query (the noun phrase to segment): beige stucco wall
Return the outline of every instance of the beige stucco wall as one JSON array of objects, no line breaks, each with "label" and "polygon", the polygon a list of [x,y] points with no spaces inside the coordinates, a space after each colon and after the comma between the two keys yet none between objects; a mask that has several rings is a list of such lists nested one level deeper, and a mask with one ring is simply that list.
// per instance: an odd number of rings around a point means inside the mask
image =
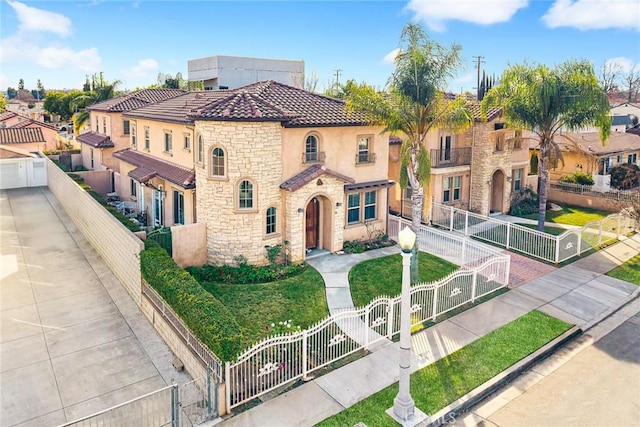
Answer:
[{"label": "beige stucco wall", "polygon": [[95,191],[103,196],[112,191],[111,190],[111,171],[104,170],[100,171],[94,171],[74,172],[83,178],[85,183],[91,187]]},{"label": "beige stucco wall", "polygon": [[206,223],[201,222],[193,224],[175,226],[171,227],[172,241],[172,256],[174,260],[180,267],[195,266],[201,266],[206,264]]},{"label": "beige stucco wall", "polygon": [[[130,121],[130,126],[135,126],[136,130],[136,149],[141,152],[178,165],[188,168],[193,168],[194,160],[193,153],[195,141],[193,127],[182,124],[157,121],[145,119],[132,119]],[[172,149],[170,153],[164,151],[165,138],[165,132],[171,133],[172,137]],[[150,140],[150,150],[145,150],[145,128],[149,128]],[[191,142],[191,149],[184,149],[184,138],[185,134],[190,136]],[[130,138],[127,141],[127,147],[131,145]]]}]

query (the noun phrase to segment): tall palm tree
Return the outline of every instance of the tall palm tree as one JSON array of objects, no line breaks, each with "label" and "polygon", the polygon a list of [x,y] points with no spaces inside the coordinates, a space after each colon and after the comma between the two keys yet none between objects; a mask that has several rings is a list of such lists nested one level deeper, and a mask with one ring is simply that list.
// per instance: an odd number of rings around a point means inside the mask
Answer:
[{"label": "tall palm tree", "polygon": [[[402,188],[412,187],[412,226],[414,233],[418,231],[422,220],[425,188],[430,179],[430,154],[424,143],[426,135],[433,129],[444,128],[456,132],[463,130],[471,125],[471,117],[463,98],[451,99],[445,95],[447,83],[454,76],[461,65],[460,46],[455,44],[447,48],[430,39],[419,25],[408,23],[401,33],[401,49],[395,60],[395,70],[388,81],[386,92],[380,92],[365,84],[354,84],[350,88],[345,105],[350,112],[357,111],[364,113],[370,123],[385,126],[383,131],[400,136],[403,141],[401,148],[400,184]],[[417,256],[412,258],[412,280],[417,280]]]},{"label": "tall palm tree", "polygon": [[610,133],[611,120],[608,99],[605,92],[600,86],[592,65],[586,61],[567,61],[552,69],[544,65],[517,64],[509,67],[504,73],[499,84],[491,89],[485,96],[482,102],[482,110],[486,113],[490,107],[501,107],[508,127],[531,130],[539,142],[538,177],[539,205],[538,210],[538,230],[544,230],[549,182],[549,165],[551,160],[558,157],[559,150],[553,138],[563,130],[577,131],[588,126],[598,126],[600,130],[600,139],[604,144]]},{"label": "tall palm tree", "polygon": [[90,113],[85,107],[113,98],[116,94],[116,89],[121,82],[118,79],[110,83],[100,80],[101,81],[100,85],[96,86],[92,91],[86,92],[76,97],[72,102],[74,111],[73,119],[75,135],[79,134],[79,131],[90,118]]}]

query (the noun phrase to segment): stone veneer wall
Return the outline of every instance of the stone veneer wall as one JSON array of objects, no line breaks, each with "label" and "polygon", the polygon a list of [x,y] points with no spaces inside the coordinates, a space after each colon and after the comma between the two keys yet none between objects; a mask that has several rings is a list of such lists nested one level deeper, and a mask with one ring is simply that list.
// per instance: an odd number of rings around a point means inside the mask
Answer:
[{"label": "stone veneer wall", "polygon": [[[282,243],[282,214],[283,208],[280,187],[282,176],[282,161],[281,157],[282,129],[279,122],[268,123],[198,121],[195,125],[196,133],[203,136],[205,167],[195,166],[197,187],[196,206],[199,221],[207,222],[207,262],[211,264],[232,263],[235,256],[243,254],[251,264],[267,264],[265,246]],[[237,199],[236,187],[241,178],[250,178],[254,184],[255,211],[241,212],[236,209]],[[226,160],[226,175],[225,179],[211,178],[209,174],[211,148],[218,145],[225,150]],[[278,209],[279,232],[276,236],[265,238],[264,234],[266,210],[273,205]]]},{"label": "stone veneer wall", "polygon": [[48,187],[63,207],[68,215],[85,237],[104,260],[139,307],[141,303],[141,288],[140,253],[144,248],[143,242],[117,220],[84,190],[52,162],[48,160],[47,170]]},{"label": "stone veneer wall", "polygon": [[[318,185],[318,179],[313,180],[297,190],[292,192],[285,192],[286,202],[285,214],[286,218],[286,238],[289,242],[292,261],[296,262],[304,260],[305,246],[305,224],[306,218],[305,213],[298,213],[299,208],[305,209],[310,200],[314,197],[318,197],[321,203],[320,226],[320,232],[323,237],[322,246],[331,252],[342,249],[344,238],[345,211],[344,196],[344,181],[329,175],[323,175],[319,177],[323,185]],[[337,201],[343,204],[340,208],[336,208]]]},{"label": "stone veneer wall", "polygon": [[[495,152],[495,135],[490,133],[494,131],[494,121],[486,123],[477,123],[464,136],[473,140],[473,145],[471,165],[471,184],[469,206],[470,210],[487,216],[490,211],[492,185],[488,185],[487,181],[491,180],[495,171],[501,168],[505,175],[503,198],[503,210],[508,209],[511,192],[511,184],[505,179],[511,176],[512,150],[506,142],[503,151]],[[513,137],[507,134],[505,139]]]}]

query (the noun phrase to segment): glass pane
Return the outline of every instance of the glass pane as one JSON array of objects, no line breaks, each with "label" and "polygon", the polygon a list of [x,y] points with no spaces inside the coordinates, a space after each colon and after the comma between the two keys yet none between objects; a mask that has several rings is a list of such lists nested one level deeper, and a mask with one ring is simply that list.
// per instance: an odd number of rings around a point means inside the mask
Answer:
[{"label": "glass pane", "polygon": [[358,193],[354,194],[350,194],[348,198],[348,206],[349,208],[354,207],[359,207],[360,203],[360,194]]},{"label": "glass pane", "polygon": [[366,206],[365,209],[364,214],[365,212],[365,218],[363,219],[368,220],[375,219],[376,217],[376,206],[374,205],[370,205],[372,206]]},{"label": "glass pane", "polygon": [[365,205],[374,204],[376,203],[376,193],[375,191],[371,191],[366,193],[365,194]]},{"label": "glass pane", "polygon": [[352,208],[348,210],[348,223],[355,223],[359,222],[359,207],[355,208]]}]

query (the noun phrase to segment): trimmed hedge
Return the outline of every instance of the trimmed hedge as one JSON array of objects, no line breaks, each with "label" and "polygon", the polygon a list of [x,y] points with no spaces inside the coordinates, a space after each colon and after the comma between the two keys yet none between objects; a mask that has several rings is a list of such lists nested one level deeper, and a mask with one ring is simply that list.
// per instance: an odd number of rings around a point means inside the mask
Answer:
[{"label": "trimmed hedge", "polygon": [[202,288],[200,284],[186,271],[178,266],[163,248],[156,242],[152,240],[145,240],[145,250],[141,252],[141,269],[143,277],[164,299],[182,319],[196,336],[218,356],[224,361],[233,360],[242,350],[242,333],[240,327],[228,309],[218,299]]}]

